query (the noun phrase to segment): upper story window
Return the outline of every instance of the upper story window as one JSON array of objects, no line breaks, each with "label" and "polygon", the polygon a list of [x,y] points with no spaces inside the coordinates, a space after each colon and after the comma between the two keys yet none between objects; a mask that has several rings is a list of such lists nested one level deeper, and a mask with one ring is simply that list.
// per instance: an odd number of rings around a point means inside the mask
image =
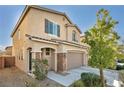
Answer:
[{"label": "upper story window", "polygon": [[55,35],[59,37],[60,37],[60,26],[57,24],[50,21],[46,19],[45,20],[45,32],[49,34]]},{"label": "upper story window", "polygon": [[72,41],[77,42],[78,42],[77,38],[77,34],[76,31],[73,31],[72,34]]}]

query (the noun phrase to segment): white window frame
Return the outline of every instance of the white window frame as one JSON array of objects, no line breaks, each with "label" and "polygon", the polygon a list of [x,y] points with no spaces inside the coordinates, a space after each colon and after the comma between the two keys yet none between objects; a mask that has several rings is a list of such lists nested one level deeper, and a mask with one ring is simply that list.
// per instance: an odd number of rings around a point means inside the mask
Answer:
[{"label": "white window frame", "polygon": [[[74,42],[78,42],[77,37],[77,33],[74,29],[72,32],[72,41]],[[73,37],[73,35],[75,32],[75,37]],[[74,39],[75,39],[75,40],[74,41]]]},{"label": "white window frame", "polygon": [[[60,28],[60,25],[56,22],[50,19],[44,18],[47,20],[51,22],[56,25],[59,25]],[[48,35],[56,38],[61,37],[59,36],[58,35],[56,32],[57,35],[49,33],[48,34]],[[53,29],[55,29],[54,27]],[[61,31],[61,30],[60,29],[60,31]]]}]

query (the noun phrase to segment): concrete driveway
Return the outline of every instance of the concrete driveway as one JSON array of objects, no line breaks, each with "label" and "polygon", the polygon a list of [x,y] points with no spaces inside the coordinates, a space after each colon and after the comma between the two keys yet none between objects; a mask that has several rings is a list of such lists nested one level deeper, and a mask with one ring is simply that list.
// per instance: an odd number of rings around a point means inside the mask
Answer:
[{"label": "concrete driveway", "polygon": [[[98,75],[99,75],[99,70],[97,68],[87,67],[82,67],[74,69],[73,69],[66,72],[66,74],[62,74],[64,75],[57,73],[53,72],[55,71],[50,71],[48,74],[48,78],[49,78],[63,85],[64,86],[69,86],[74,82],[77,80],[81,79],[80,78],[81,73],[86,72],[94,73]],[[106,69],[105,71],[104,69],[104,74],[105,78],[107,81],[107,83],[108,85],[117,87],[120,86],[118,80],[119,82],[118,72],[115,70],[110,70]]]}]

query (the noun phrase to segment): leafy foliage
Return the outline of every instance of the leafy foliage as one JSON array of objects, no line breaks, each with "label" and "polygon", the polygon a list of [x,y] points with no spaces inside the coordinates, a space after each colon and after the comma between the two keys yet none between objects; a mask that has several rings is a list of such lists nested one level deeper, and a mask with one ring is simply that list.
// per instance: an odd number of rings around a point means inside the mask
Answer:
[{"label": "leafy foliage", "polygon": [[104,9],[102,9],[98,11],[96,15],[97,16],[97,20],[95,25],[92,28],[85,32],[85,43],[89,44],[91,47],[89,51],[90,58],[89,61],[89,65],[94,66],[92,67],[96,67],[100,69],[100,74],[102,83],[104,82],[103,69],[104,68],[114,68],[116,67],[116,63],[115,61],[119,56],[120,58],[121,54],[118,50],[118,39],[120,38],[114,28],[115,28],[116,24],[118,24],[118,22],[112,19],[112,17],[110,16],[108,11]]},{"label": "leafy foliage", "polygon": [[124,63],[124,59],[120,59],[122,60],[119,60],[119,63]]},{"label": "leafy foliage", "polygon": [[26,80],[25,82],[25,86],[28,87],[37,87],[37,85],[35,81],[34,83],[32,79],[32,81],[30,80]]},{"label": "leafy foliage", "polygon": [[112,19],[113,18],[109,16],[109,12],[107,10],[101,9],[102,10],[98,11],[97,16],[97,21],[95,25],[96,26],[93,26],[90,30],[85,33],[85,39],[86,37],[85,42],[87,43],[91,46],[90,55],[90,60],[89,64],[95,67],[98,67],[103,66],[103,68],[107,68],[111,66],[111,67],[115,67],[115,59],[117,58],[118,50],[117,52],[118,47],[117,43],[119,38],[118,34],[114,31],[114,28],[115,26],[118,22]]},{"label": "leafy foliage", "polygon": [[118,59],[122,61],[124,61],[124,44],[120,44],[118,48],[118,50],[120,54],[119,56],[118,54]]},{"label": "leafy foliage", "polygon": [[33,59],[34,65],[34,69],[33,73],[36,77],[36,79],[41,80],[45,79],[47,75],[48,71],[48,61],[45,59],[41,61],[42,60],[36,59],[34,61]]},{"label": "leafy foliage", "polygon": [[84,85],[88,87],[100,87],[101,85],[101,81],[99,76],[95,74],[91,73],[82,73],[81,75],[81,79]]},{"label": "leafy foliage", "polygon": [[79,80],[75,82],[74,82],[72,86],[75,87],[85,87],[83,82],[81,81],[83,80]]}]

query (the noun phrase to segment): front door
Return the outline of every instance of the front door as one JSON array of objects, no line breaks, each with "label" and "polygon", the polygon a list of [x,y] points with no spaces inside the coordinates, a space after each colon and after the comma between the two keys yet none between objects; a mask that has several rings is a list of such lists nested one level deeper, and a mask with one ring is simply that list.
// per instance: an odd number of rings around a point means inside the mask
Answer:
[{"label": "front door", "polygon": [[50,48],[46,48],[45,51],[45,57],[48,61],[48,65],[49,65],[48,69],[51,70],[51,49]]}]

